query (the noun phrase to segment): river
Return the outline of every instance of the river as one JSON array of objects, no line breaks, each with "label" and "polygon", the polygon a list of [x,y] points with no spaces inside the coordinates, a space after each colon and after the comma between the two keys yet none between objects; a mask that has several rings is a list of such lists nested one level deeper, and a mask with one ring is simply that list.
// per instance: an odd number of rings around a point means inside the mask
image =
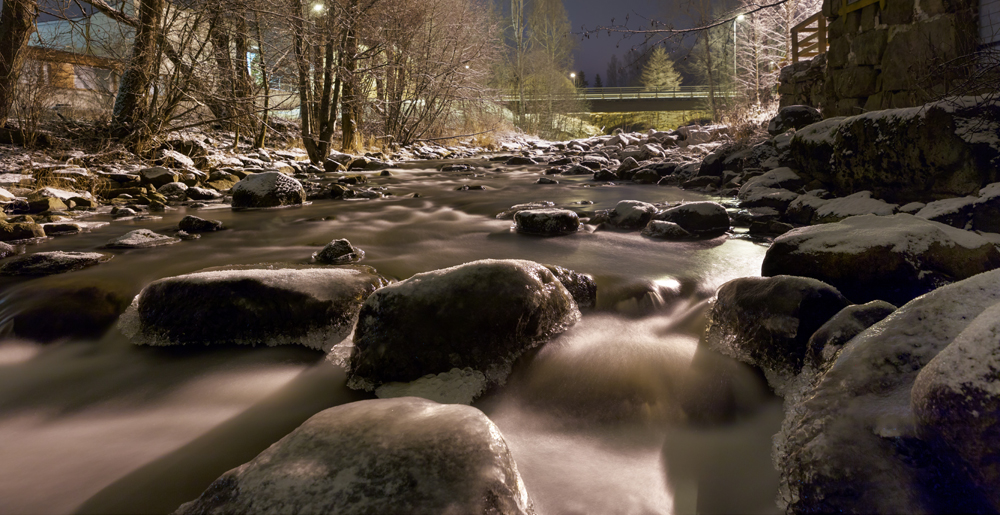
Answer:
[{"label": "river", "polygon": [[[436,171],[443,162],[425,161],[391,169],[391,178],[369,173],[370,183],[387,187],[396,195],[376,200],[318,200],[298,208],[236,212],[226,208],[177,208],[157,220],[117,221],[88,233],[51,238],[29,246],[26,251],[91,251],[127,231],[143,227],[166,234],[187,214],[223,221],[229,229],[166,247],[115,251],[113,260],[85,270],[37,279],[2,279],[0,292],[0,434],[0,513],[165,513],[194,498],[216,477],[251,458],[319,410],[372,396],[345,388],[345,374],[317,352],[302,348],[156,348],[132,346],[114,326],[100,338],[40,344],[10,336],[10,319],[31,303],[57,301],[46,297],[58,284],[95,281],[134,296],[149,281],[214,266],[271,262],[305,263],[328,241],[344,237],[367,253],[363,263],[394,279],[485,258],[519,258],[557,265],[593,275],[598,285],[598,306],[561,337],[519,361],[506,385],[474,403],[498,425],[511,449],[539,514],[774,513],[778,479],[770,460],[771,437],[782,423],[781,405],[757,375],[742,365],[697,347],[704,301],[727,279],[758,275],[766,247],[743,239],[722,237],[700,242],[666,242],[647,239],[635,232],[587,231],[551,239],[522,235],[495,215],[517,203],[545,200],[582,212],[611,208],[623,198],[655,202],[706,199],[702,195],[670,187],[598,184],[588,176],[558,177],[559,185],[534,184],[543,166],[510,167],[469,159],[480,168],[473,173]],[[455,190],[464,185],[484,185],[487,190]],[[112,221],[105,212],[87,221]]]}]

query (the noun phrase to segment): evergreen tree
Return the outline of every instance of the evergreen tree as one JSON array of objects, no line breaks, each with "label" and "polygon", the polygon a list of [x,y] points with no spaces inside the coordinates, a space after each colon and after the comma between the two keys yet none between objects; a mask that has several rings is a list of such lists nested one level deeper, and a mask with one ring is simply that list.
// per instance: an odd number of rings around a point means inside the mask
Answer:
[{"label": "evergreen tree", "polygon": [[582,69],[578,73],[578,86],[584,88],[585,88],[589,87],[589,83],[586,78],[585,73]]},{"label": "evergreen tree", "polygon": [[675,69],[673,61],[668,57],[664,49],[658,46],[653,51],[643,70],[641,77],[642,86],[649,91],[660,91],[677,89],[680,85],[682,80],[680,75]]},{"label": "evergreen tree", "polygon": [[604,87],[600,74],[596,74],[595,79],[594,87],[596,88],[600,88]]}]

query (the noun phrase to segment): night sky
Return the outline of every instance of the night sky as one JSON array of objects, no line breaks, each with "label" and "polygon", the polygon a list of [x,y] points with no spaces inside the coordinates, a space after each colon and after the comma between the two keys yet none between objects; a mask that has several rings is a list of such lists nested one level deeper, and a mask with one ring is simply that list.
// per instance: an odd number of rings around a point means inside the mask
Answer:
[{"label": "night sky", "polygon": [[642,39],[638,37],[622,40],[619,34],[591,33],[589,39],[583,38],[581,26],[591,30],[599,26],[611,25],[614,18],[614,24],[623,24],[628,14],[630,27],[638,27],[647,26],[649,17],[661,20],[668,15],[675,2],[671,0],[564,0],[564,5],[569,15],[578,46],[575,53],[575,69],[584,71],[588,80],[593,85],[595,74],[605,75],[606,65],[612,54],[617,54],[619,59],[634,45],[641,45]]}]

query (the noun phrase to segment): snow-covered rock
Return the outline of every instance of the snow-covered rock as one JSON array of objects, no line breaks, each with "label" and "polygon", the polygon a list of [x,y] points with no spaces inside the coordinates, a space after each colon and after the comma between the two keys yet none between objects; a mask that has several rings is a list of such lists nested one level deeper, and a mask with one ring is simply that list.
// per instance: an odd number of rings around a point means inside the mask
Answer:
[{"label": "snow-covered rock", "polygon": [[961,229],[966,229],[971,228],[970,224],[972,219],[974,208],[978,198],[974,196],[967,196],[940,200],[931,202],[927,204],[914,215],[918,217],[942,223]]},{"label": "snow-covered rock", "polygon": [[355,388],[373,389],[386,382],[410,382],[429,374],[443,373],[455,368],[469,367],[484,373],[491,384],[503,384],[515,359],[526,350],[544,343],[576,322],[581,314],[571,294],[548,268],[530,261],[516,260],[481,260],[445,269],[422,273],[381,289],[368,298],[361,310],[354,337],[354,352],[350,358],[349,385]]},{"label": "snow-covered rock", "polygon": [[782,217],[786,222],[803,225],[807,225],[811,224],[818,209],[825,205],[829,201],[811,193],[805,193],[789,203]]},{"label": "snow-covered rock", "polygon": [[251,461],[222,475],[196,500],[181,506],[176,515],[247,513],[334,513],[341,515],[394,513],[526,515],[532,513],[529,498],[515,463],[499,430],[481,411],[471,407],[409,397],[353,402],[320,412]]},{"label": "snow-covered rock", "polygon": [[156,192],[168,198],[183,199],[187,196],[188,185],[182,182],[169,182],[157,188]]},{"label": "snow-covered rock", "polygon": [[120,249],[141,248],[153,247],[177,243],[181,241],[179,238],[172,237],[156,233],[147,229],[138,229],[129,232],[121,236],[108,241],[105,245],[106,248],[116,248]]},{"label": "snow-covered rock", "polygon": [[[802,390],[786,396],[786,417],[781,431],[775,438],[775,463],[781,476],[780,502],[788,513],[919,513],[976,511],[974,490],[949,465],[944,456],[935,456],[926,441],[921,441],[910,393],[919,372],[988,309],[1000,303],[1000,271],[992,271],[943,287],[911,301],[847,342],[827,371],[813,381],[801,383]],[[969,368],[956,371],[959,382]],[[987,357],[981,349],[977,356]]]},{"label": "snow-covered rock", "polygon": [[721,353],[762,369],[772,387],[778,394],[784,394],[788,381],[801,371],[808,348],[808,340],[821,326],[850,303],[836,288],[817,280],[803,277],[778,276],[739,278],[726,283],[719,288],[711,312],[706,339],[710,347]]},{"label": "snow-covered rock", "polygon": [[685,231],[696,237],[705,238],[712,238],[726,233],[730,228],[730,219],[725,207],[715,202],[703,201],[699,202],[690,202],[666,209],[657,213],[653,216],[653,221],[660,221],[671,222],[678,225]]},{"label": "snow-covered rock", "polygon": [[877,299],[900,305],[924,293],[944,285],[1000,266],[1000,253],[994,245],[976,234],[904,214],[888,216],[871,215],[852,217],[837,223],[799,228],[778,237],[767,251],[762,266],[762,275],[771,276],[783,274],[812,277],[832,285],[854,302],[866,302]]},{"label": "snow-covered rock", "polygon": [[822,115],[818,110],[810,106],[800,105],[792,105],[781,108],[777,114],[770,121],[767,128],[768,132],[771,136],[776,136],[785,132],[791,129],[800,129],[807,126],[822,120]]},{"label": "snow-covered rock", "polygon": [[496,215],[496,219],[509,220],[513,220],[515,214],[520,211],[532,209],[536,209],[549,208],[555,206],[554,202],[548,201],[535,201],[527,203],[515,205],[508,209]]},{"label": "snow-covered rock", "polygon": [[263,208],[302,204],[307,196],[301,184],[295,179],[279,172],[262,172],[249,175],[241,180],[232,187],[231,192],[233,199],[232,205],[234,209],[245,208]]},{"label": "snow-covered rock", "polygon": [[514,216],[514,229],[521,233],[548,236],[566,235],[577,232],[580,226],[579,216],[572,210],[549,208],[547,209],[532,209],[518,211]]},{"label": "snow-covered rock", "polygon": [[945,348],[924,366],[916,377],[911,393],[911,402],[921,436],[936,443],[941,442],[958,456],[972,479],[988,497],[995,511],[1000,509],[1000,450],[996,444],[1000,439],[1000,314],[1000,302],[984,310]]},{"label": "snow-covered rock", "polygon": [[789,149],[791,159],[797,163],[799,169],[827,184],[838,195],[869,189],[876,197],[895,202],[905,202],[942,195],[961,196],[975,194],[985,183],[996,179],[996,167],[1000,157],[1000,141],[996,119],[1000,119],[1000,101],[989,97],[951,98],[912,108],[879,110],[845,118],[831,118],[804,128],[795,134]]},{"label": "snow-covered rock", "polygon": [[92,252],[73,252],[51,251],[22,255],[11,259],[0,264],[0,275],[15,276],[35,276],[50,275],[69,272],[86,268],[105,262],[111,259],[114,255]]},{"label": "snow-covered rock", "polygon": [[212,344],[270,345],[297,344],[316,349],[328,350],[350,334],[362,302],[375,290],[387,284],[387,280],[368,267],[335,268],[270,266],[265,268],[258,265],[232,267],[165,278],[150,283],[136,297],[120,324],[123,332],[137,344],[159,345]]},{"label": "snow-covered rock", "polygon": [[849,217],[863,215],[889,216],[897,212],[899,207],[895,204],[890,204],[881,200],[872,198],[871,191],[862,191],[844,197],[831,199],[817,207],[812,223],[830,223],[837,222]]},{"label": "snow-covered rock", "polygon": [[212,200],[218,199],[223,197],[223,195],[217,191],[211,189],[196,187],[191,187],[186,190],[186,195],[188,199],[197,201]]},{"label": "snow-covered rock", "polygon": [[170,183],[180,181],[181,174],[170,169],[160,166],[155,167],[146,168],[139,171],[139,175],[143,183],[152,185],[156,189]]}]

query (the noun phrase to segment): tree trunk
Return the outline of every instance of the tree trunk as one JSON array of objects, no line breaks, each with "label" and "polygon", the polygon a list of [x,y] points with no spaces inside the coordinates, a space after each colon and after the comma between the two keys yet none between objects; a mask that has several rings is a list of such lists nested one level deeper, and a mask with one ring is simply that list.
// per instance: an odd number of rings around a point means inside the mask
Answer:
[{"label": "tree trunk", "polygon": [[35,28],[35,20],[37,16],[37,3],[33,0],[5,0],[0,17],[0,128],[4,125],[9,115],[14,102],[17,88],[26,55],[28,39]]},{"label": "tree trunk", "polygon": [[162,15],[164,7],[164,0],[141,0],[139,8],[139,22],[133,43],[131,59],[121,79],[113,111],[113,124],[129,135],[135,135],[149,126],[147,118],[150,114],[149,95],[157,76],[158,65],[157,60],[157,49]]},{"label": "tree trunk", "polygon": [[710,39],[709,35],[707,33],[703,35],[705,43],[706,60],[707,68],[707,74],[709,90],[709,98],[710,108],[712,115],[713,122],[718,121],[717,114],[717,107],[715,95],[715,88],[716,84],[713,66]]},{"label": "tree trunk", "polygon": [[359,84],[356,76],[358,44],[354,25],[355,21],[353,16],[356,12],[357,0],[353,0],[348,15],[348,24],[343,51],[343,64],[341,68],[342,82],[342,152],[352,152],[359,149],[358,139],[360,138],[359,127],[361,120],[360,105],[361,103],[357,97]]}]

